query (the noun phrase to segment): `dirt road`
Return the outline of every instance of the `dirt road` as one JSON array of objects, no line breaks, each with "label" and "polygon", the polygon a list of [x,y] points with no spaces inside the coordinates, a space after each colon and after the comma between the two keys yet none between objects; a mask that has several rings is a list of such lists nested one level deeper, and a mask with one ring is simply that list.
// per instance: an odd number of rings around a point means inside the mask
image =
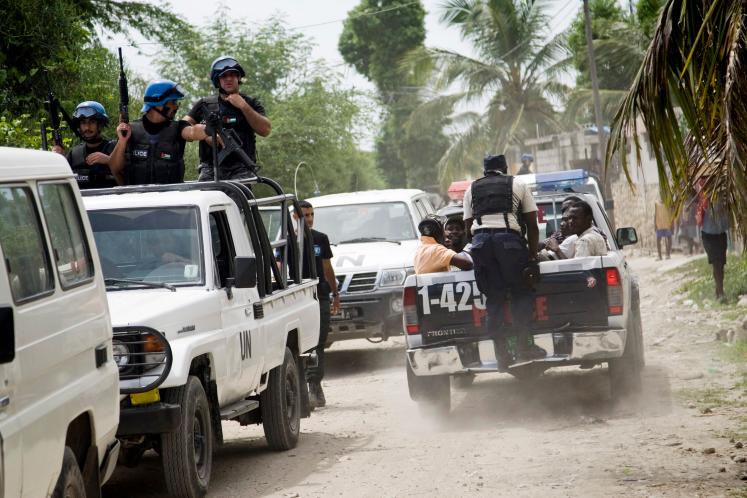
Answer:
[{"label": "dirt road", "polygon": [[[738,475],[747,469],[747,464],[737,462],[747,452],[729,439],[738,436],[740,400],[714,404],[709,413],[707,392],[734,397],[735,366],[720,359],[724,347],[713,339],[722,322],[715,312],[697,311],[672,297],[678,283],[661,271],[682,261],[675,259],[664,265],[642,257],[631,262],[641,281],[641,298],[647,361],[642,399],[622,406],[612,406],[605,367],[584,371],[574,368],[549,372],[537,382],[525,385],[507,375],[482,375],[467,389],[453,391],[453,411],[447,421],[439,422],[423,417],[407,395],[401,340],[377,346],[358,341],[334,345],[328,355],[328,374],[324,384],[329,404],[302,422],[302,435],[298,448],[281,454],[268,451],[260,428],[224,423],[227,442],[215,457],[209,497],[434,496],[645,496],[726,496],[746,492]],[[119,468],[104,492],[105,497],[165,496],[158,457],[152,453],[137,470]]]}]

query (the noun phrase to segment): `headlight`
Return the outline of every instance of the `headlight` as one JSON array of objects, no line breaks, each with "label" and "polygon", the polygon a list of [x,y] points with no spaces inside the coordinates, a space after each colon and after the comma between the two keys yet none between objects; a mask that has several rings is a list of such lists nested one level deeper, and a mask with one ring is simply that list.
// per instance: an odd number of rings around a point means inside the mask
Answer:
[{"label": "headlight", "polygon": [[401,286],[404,282],[407,276],[407,273],[405,269],[396,269],[392,270],[383,270],[379,286],[382,287],[386,287]]},{"label": "headlight", "polygon": [[119,368],[120,392],[124,394],[140,393],[149,391],[159,386],[166,378],[170,371],[172,359],[171,349],[167,340],[161,333],[154,329],[147,327],[116,327],[113,332],[113,356]]},{"label": "headlight", "polygon": [[398,313],[402,313],[403,309],[403,302],[402,297],[393,297],[390,303],[391,311],[398,314]]},{"label": "headlight", "polygon": [[126,344],[118,340],[114,340],[112,344],[113,353],[113,357],[115,362],[118,366],[120,368],[126,367],[129,362],[129,349]]}]

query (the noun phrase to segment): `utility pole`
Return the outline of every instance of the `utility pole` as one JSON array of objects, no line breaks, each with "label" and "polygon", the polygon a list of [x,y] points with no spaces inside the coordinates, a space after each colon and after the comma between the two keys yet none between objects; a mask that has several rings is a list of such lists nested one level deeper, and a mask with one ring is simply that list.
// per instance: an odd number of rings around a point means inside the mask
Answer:
[{"label": "utility pole", "polygon": [[606,154],[606,135],[603,124],[596,63],[594,51],[589,0],[583,0],[583,5],[585,24],[585,30],[589,62],[590,75],[591,81],[595,120],[597,131],[599,144],[597,149],[598,173],[603,183],[603,191],[610,219],[614,220],[612,214],[611,193],[610,182],[605,170],[604,165]]}]

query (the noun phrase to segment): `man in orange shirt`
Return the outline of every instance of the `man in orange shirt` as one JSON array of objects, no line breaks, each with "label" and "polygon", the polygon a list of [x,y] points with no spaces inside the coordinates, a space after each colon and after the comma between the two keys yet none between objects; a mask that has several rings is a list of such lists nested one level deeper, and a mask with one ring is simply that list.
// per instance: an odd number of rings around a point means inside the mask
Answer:
[{"label": "man in orange shirt", "polygon": [[418,229],[421,235],[420,239],[421,243],[417,248],[414,259],[414,266],[416,274],[443,272],[449,271],[451,265],[463,270],[469,270],[473,268],[471,257],[462,253],[458,253],[444,246],[444,234],[443,223],[437,215],[429,215],[418,224]]}]

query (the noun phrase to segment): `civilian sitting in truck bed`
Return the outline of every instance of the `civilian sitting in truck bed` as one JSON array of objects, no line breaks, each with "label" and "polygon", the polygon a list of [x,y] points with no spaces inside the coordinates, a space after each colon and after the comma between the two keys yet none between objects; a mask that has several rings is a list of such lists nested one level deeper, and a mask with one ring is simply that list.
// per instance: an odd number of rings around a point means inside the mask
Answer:
[{"label": "civilian sitting in truck bed", "polygon": [[437,215],[429,215],[419,223],[418,228],[421,235],[420,239],[421,243],[417,248],[414,259],[414,265],[416,274],[443,272],[449,271],[451,265],[463,270],[470,270],[473,266],[471,259],[465,254],[458,253],[444,246],[444,232],[443,223]]},{"label": "civilian sitting in truck bed", "polygon": [[597,227],[593,226],[593,212],[591,206],[584,201],[579,201],[572,206],[568,212],[568,220],[570,231],[579,237],[574,243],[573,254],[572,258],[577,258],[591,256],[601,256],[606,255],[608,250],[606,241]]}]

